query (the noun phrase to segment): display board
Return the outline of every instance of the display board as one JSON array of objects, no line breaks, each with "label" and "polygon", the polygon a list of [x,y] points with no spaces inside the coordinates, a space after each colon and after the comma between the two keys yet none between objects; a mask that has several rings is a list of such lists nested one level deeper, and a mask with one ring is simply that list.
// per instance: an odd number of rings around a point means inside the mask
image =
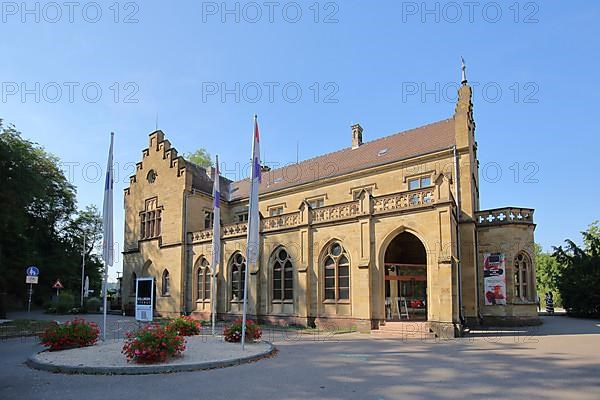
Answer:
[{"label": "display board", "polygon": [[148,322],[153,320],[154,287],[154,278],[138,278],[136,281],[136,299],[135,318],[139,321]]}]

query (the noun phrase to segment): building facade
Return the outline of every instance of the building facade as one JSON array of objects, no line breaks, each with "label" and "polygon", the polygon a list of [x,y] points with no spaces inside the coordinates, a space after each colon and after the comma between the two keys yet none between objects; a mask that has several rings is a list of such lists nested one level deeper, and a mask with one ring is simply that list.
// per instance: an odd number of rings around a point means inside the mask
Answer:
[{"label": "building facade", "polygon": [[424,320],[440,336],[458,336],[465,326],[484,324],[529,324],[538,322],[536,306],[533,209],[511,207],[489,210],[479,209],[479,171],[471,86],[463,79],[454,113],[449,119],[363,143],[363,128],[358,124],[351,127],[351,147],[263,173],[259,199],[261,218],[261,249],[257,265],[245,264],[249,180],[231,181],[220,176],[222,233],[221,264],[215,268],[210,263],[212,255],[212,190],[215,169],[199,167],[180,156],[160,130],[152,133],[124,196],[125,218],[123,290],[123,305],[130,310],[134,301],[136,278],[153,277],[156,283],[155,313],[170,316],[188,313],[203,319],[211,314],[211,274],[217,270],[216,307],[219,318],[232,319],[241,315],[245,272],[248,267],[248,315],[264,322],[322,327],[354,326],[365,332],[391,320]]}]

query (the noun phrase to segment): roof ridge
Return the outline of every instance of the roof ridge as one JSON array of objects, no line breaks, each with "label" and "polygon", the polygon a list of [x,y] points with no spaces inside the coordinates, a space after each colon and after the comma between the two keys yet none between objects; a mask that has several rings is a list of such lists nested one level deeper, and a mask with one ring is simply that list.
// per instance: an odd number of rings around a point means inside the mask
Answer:
[{"label": "roof ridge", "polygon": [[[448,122],[454,118],[450,117],[445,119],[433,122],[413,128],[398,132],[369,141],[362,144],[362,146],[391,138],[397,136],[401,135],[422,129],[434,125],[443,123]],[[345,147],[340,149],[327,153],[322,154],[309,158],[303,160],[296,163],[291,163],[269,171],[267,173],[271,174],[275,172],[283,169],[293,165],[298,165],[321,158],[330,156],[330,155],[353,149],[350,147]],[[244,178],[244,179],[233,181],[230,183],[235,184],[249,180],[249,178]]]}]

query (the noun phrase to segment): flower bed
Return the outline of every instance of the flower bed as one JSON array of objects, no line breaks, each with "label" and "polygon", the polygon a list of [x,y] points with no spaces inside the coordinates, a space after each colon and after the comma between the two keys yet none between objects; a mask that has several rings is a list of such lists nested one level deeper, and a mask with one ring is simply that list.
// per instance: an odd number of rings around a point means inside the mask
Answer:
[{"label": "flower bed", "polygon": [[[224,337],[225,341],[230,342],[240,342],[242,335],[242,321],[243,320],[239,319],[229,325],[226,325],[223,332]],[[261,339],[262,333],[259,327],[254,321],[250,320],[246,320],[246,332],[245,330],[246,341],[257,341]]]},{"label": "flower bed", "polygon": [[87,322],[82,319],[77,319],[61,324],[53,325],[48,328],[40,335],[41,343],[52,351],[89,346],[94,345],[97,341],[100,331],[96,324],[91,322]]},{"label": "flower bed", "polygon": [[167,330],[178,333],[179,335],[186,336],[190,336],[199,335],[201,332],[201,326],[200,322],[188,316],[182,316],[170,320],[166,326]]},{"label": "flower bed", "polygon": [[167,359],[180,355],[185,349],[185,340],[183,336],[179,335],[177,331],[170,330],[157,324],[152,324],[132,333],[128,333],[122,351],[128,361],[147,364],[167,361]]}]

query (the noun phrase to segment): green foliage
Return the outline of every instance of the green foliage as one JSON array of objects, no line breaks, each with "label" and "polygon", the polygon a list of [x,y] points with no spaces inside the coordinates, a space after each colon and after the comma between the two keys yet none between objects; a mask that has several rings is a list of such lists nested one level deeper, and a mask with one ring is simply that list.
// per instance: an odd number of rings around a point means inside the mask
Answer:
[{"label": "green foliage", "polygon": [[56,311],[60,314],[64,314],[70,311],[75,305],[75,300],[74,295],[68,292],[64,291],[58,295],[58,299],[56,303]]},{"label": "green foliage", "polygon": [[192,153],[185,153],[184,158],[204,168],[208,167],[213,166],[213,162],[210,154],[209,154],[205,148],[201,148]]},{"label": "green foliage", "polygon": [[90,288],[99,291],[101,283],[101,262],[95,251],[101,236],[101,219],[98,210],[94,206],[78,211],[76,207],[76,190],[61,170],[60,160],[35,143],[27,140],[11,125],[7,126],[0,121],[0,194],[0,264],[3,269],[4,282],[0,282],[10,297],[25,301],[27,287],[24,282],[26,266],[35,265],[40,269],[39,285],[34,285],[33,304],[43,304],[53,293],[52,284],[58,277],[66,288],[78,294],[81,283],[81,254],[83,250],[83,231],[87,233],[89,240],[86,249],[86,272],[90,280]]},{"label": "green foliage", "polygon": [[543,251],[540,245],[536,244],[535,246],[537,291],[538,295],[543,303],[544,294],[548,292],[552,292],[554,297],[554,304],[558,306],[562,306],[562,299],[558,290],[558,282],[560,278],[561,266],[553,256],[552,254]]},{"label": "green foliage", "polygon": [[89,312],[98,312],[102,304],[102,300],[94,297],[95,298],[90,298],[85,301],[84,305],[88,313]]},{"label": "green foliage", "polygon": [[190,336],[199,335],[201,331],[201,326],[200,322],[188,316],[182,316],[173,319],[168,322],[166,329],[172,331],[176,332],[180,335],[185,336]]},{"label": "green foliage", "polygon": [[557,287],[562,297],[563,304],[568,314],[575,316],[595,318],[600,317],[600,261],[600,236],[597,222],[593,222],[586,231],[582,232],[584,244],[583,249],[570,240],[566,240],[566,247],[558,246],[553,255],[561,266]]},{"label": "green foliage", "polygon": [[67,349],[72,348],[90,346],[96,343],[100,332],[96,324],[80,319],[76,319],[62,324],[53,325],[48,328],[40,335],[41,343],[52,351]]},{"label": "green foliage", "polygon": [[167,359],[178,355],[185,350],[185,339],[175,331],[166,329],[162,326],[158,324],[151,324],[142,329],[132,333],[128,333],[123,347],[122,352],[128,360],[138,363],[154,363],[167,361]]}]

